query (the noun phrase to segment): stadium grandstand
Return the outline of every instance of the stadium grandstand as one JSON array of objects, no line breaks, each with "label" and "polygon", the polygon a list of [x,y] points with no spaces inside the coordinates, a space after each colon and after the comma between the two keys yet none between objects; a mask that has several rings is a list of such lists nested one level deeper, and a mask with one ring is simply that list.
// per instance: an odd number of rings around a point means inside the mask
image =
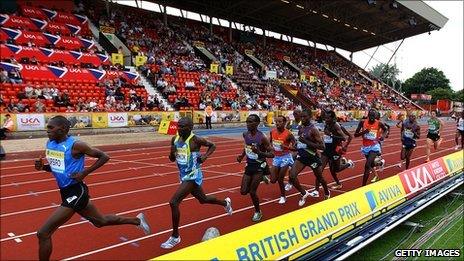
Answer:
[{"label": "stadium grandstand", "polygon": [[[96,228],[110,224],[89,217],[72,218],[56,232],[52,259],[144,260],[157,257],[161,260],[296,259],[332,259],[358,251],[368,239],[360,240],[360,236],[385,233],[369,229],[388,218],[385,213],[406,216],[433,202],[422,199],[409,200],[429,185],[409,191],[399,185],[407,174],[392,168],[401,144],[399,129],[392,130],[390,136],[398,140],[383,144],[388,165],[384,173],[385,180],[360,188],[362,175],[350,175],[362,173],[365,159],[357,150],[350,169],[339,175],[345,186],[332,189],[324,202],[322,196],[308,199],[307,207],[297,208],[299,193],[287,194],[287,204],[276,205],[277,185],[261,186],[260,192],[265,220],[254,226],[248,214],[254,208],[239,189],[243,168],[236,160],[243,147],[245,124],[250,125],[250,115],[257,114],[259,128],[268,135],[277,115],[294,121],[293,111],[311,111],[314,119],[322,123],[325,111],[332,111],[352,134],[359,122],[372,108],[382,113],[381,122],[402,120],[406,113],[420,117],[428,112],[407,97],[340,54],[341,49],[352,53],[441,29],[448,19],[421,1],[388,0],[306,1],[302,0],[234,1],[181,0],[1,0],[0,5],[0,97],[1,123],[6,126],[11,117],[14,126],[2,128],[10,148],[19,148],[2,161],[1,260],[37,259],[37,234],[39,241],[52,236],[37,230],[59,204],[58,191],[52,177],[34,177],[33,159],[42,158],[45,132],[53,132],[55,115],[67,117],[72,133],[84,134],[130,132],[131,142],[118,135],[112,143],[92,143],[110,154],[111,161],[95,174],[85,178],[94,196],[92,200],[105,212],[129,215],[143,211],[151,222],[152,232],[144,236],[127,226],[90,231],[89,220]],[[205,191],[215,191],[199,201],[203,204],[214,196],[232,195],[235,213],[230,217],[215,207],[192,205],[192,197],[185,198],[180,227],[183,242],[173,250],[166,250],[165,237],[171,233],[170,209],[178,207],[171,197],[178,185],[177,166],[168,161],[169,146],[178,146],[180,129],[185,128],[185,116],[192,118],[195,130],[212,118],[217,127],[213,130],[198,130],[198,136],[206,136],[217,144],[217,152],[205,164]],[[306,217],[336,207],[341,209],[339,221],[317,237],[307,221],[306,237],[301,224],[298,243],[293,244],[291,228],[284,230],[289,239],[280,237],[279,228],[293,216]],[[430,167],[437,163],[449,180],[442,184],[442,191],[455,189],[462,181],[462,166],[455,162],[463,157],[450,152],[455,144],[443,140],[442,150],[432,152]],[[197,245],[204,230],[213,226],[228,237],[208,242]],[[287,246],[266,252],[265,239],[261,234]],[[386,202],[377,200],[374,192],[394,185]],[[311,189],[316,183],[316,177],[305,175],[300,184]],[[365,197],[373,200],[359,208],[351,200]],[[426,155],[421,152],[413,162],[411,166],[418,169]],[[456,129],[448,121],[443,127],[443,133]],[[156,142],[152,140],[154,130],[164,135]],[[441,197],[435,188],[427,192],[427,196]],[[22,146],[18,137],[35,137],[43,139],[26,139]],[[216,147],[202,139],[202,146]],[[200,163],[207,159],[202,155],[195,158]],[[229,212],[230,198],[223,205]],[[354,238],[356,243],[339,245]],[[321,245],[333,250],[329,255]],[[100,139],[109,142],[109,138],[103,135]],[[86,155],[102,155],[98,151]],[[431,184],[440,183],[437,177]]]}]

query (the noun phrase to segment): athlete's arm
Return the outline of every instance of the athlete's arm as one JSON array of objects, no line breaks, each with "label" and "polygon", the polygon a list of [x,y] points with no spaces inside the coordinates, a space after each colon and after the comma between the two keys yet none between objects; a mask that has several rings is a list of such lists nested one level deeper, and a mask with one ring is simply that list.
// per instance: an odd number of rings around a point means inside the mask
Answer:
[{"label": "athlete's arm", "polygon": [[[289,145],[288,149],[292,151],[296,151],[295,144],[296,144],[296,140],[293,134],[292,135],[291,131],[287,138],[288,143],[289,141]],[[285,144],[283,147],[286,148]]]},{"label": "athlete's arm", "polygon": [[72,149],[72,156],[75,157],[86,155],[95,158],[99,158],[96,162],[89,167],[80,172],[71,174],[70,177],[79,181],[82,181],[86,176],[102,166],[110,159],[108,155],[102,151],[98,149],[90,147],[89,145],[80,141],[76,141]]},{"label": "athlete's arm", "polygon": [[268,137],[263,137],[262,142],[262,147],[263,147],[265,151],[261,151],[259,147],[256,147],[256,151],[253,152],[257,153],[259,156],[263,156],[267,158],[273,158],[274,156],[273,150],[269,141],[267,138]]},{"label": "athlete's arm", "polygon": [[171,142],[171,147],[169,156],[169,160],[172,162],[174,162],[176,159],[176,154],[175,156],[176,150],[176,149],[174,145],[175,137],[172,137]]},{"label": "athlete's arm", "polygon": [[309,147],[313,149],[323,150],[325,149],[325,145],[321,137],[317,128],[312,128],[310,134],[311,140],[300,136],[299,140],[303,142]]},{"label": "athlete's arm", "polygon": [[402,123],[401,125],[400,136],[400,138],[403,143],[404,139],[404,135],[403,137],[404,130],[404,127]]},{"label": "athlete's arm", "polygon": [[345,144],[344,146],[346,149],[351,142],[353,138],[353,135],[349,132],[342,126],[340,124],[341,129],[343,132],[348,138],[346,143]]},{"label": "athlete's arm", "polygon": [[344,133],[341,128],[341,125],[340,124],[336,124],[334,125],[335,129],[335,134],[337,135],[332,135],[332,137],[343,141],[346,141],[346,139],[343,133]]},{"label": "athlete's arm", "polygon": [[37,160],[35,160],[35,169],[40,171],[41,170],[48,172],[51,172],[51,168],[49,164],[44,164],[43,162],[43,158],[41,155],[40,158]]},{"label": "athlete's arm", "polygon": [[386,125],[382,122],[379,122],[379,126],[382,130],[382,134],[381,139],[384,140],[388,135],[388,129]]},{"label": "athlete's arm", "polygon": [[443,124],[442,120],[438,119],[439,123],[440,123],[439,130],[437,131],[441,132],[442,129],[444,124]]},{"label": "athlete's arm", "polygon": [[396,123],[396,127],[401,128],[403,124],[402,125],[403,121],[401,120]]},{"label": "athlete's arm", "polygon": [[[245,149],[243,149],[241,154],[237,156],[237,162],[241,163],[240,162],[242,161],[246,154],[245,151]],[[245,133],[243,133],[242,136],[245,140]]]},{"label": "athlete's arm", "polygon": [[418,140],[420,137],[420,127],[418,124],[416,130],[415,135]]},{"label": "athlete's arm", "polygon": [[197,144],[198,144],[199,148],[202,146],[208,147],[208,149],[206,153],[202,155],[201,156],[199,160],[200,160],[200,164],[201,163],[205,162],[208,157],[214,152],[216,148],[215,144],[201,137],[195,136]]},{"label": "athlete's arm", "polygon": [[354,137],[358,137],[362,136],[370,131],[367,129],[366,129],[361,132],[362,127],[363,129],[363,123],[365,122],[361,121],[360,121],[355,132]]}]

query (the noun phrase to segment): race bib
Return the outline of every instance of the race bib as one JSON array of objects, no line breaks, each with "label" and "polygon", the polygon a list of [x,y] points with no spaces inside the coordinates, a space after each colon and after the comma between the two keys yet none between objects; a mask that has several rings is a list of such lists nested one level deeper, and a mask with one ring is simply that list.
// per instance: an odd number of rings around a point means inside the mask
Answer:
[{"label": "race bib", "polygon": [[176,159],[177,163],[181,165],[187,165],[188,163],[188,151],[186,147],[181,147],[183,148],[177,148]]},{"label": "race bib", "polygon": [[436,126],[433,124],[429,124],[428,129],[429,132],[434,133],[437,131]]},{"label": "race bib", "polygon": [[464,121],[463,120],[459,120],[458,125],[458,129],[463,130],[464,130]]},{"label": "race bib", "polygon": [[377,138],[377,130],[371,130],[363,136],[365,137],[363,138],[370,140],[376,140]]},{"label": "race bib", "polygon": [[60,151],[53,150],[47,149],[46,152],[46,157],[53,172],[62,173],[64,173],[65,169],[64,152]]},{"label": "race bib", "polygon": [[328,135],[324,135],[324,143],[333,143],[333,137],[332,137]]},{"label": "race bib", "polygon": [[415,138],[414,137],[414,134],[411,130],[407,129],[404,131],[404,137],[411,139]]},{"label": "race bib", "polygon": [[258,158],[258,154],[257,154],[252,151],[252,146],[250,145],[246,145],[245,150],[246,155],[248,159],[257,160]]},{"label": "race bib", "polygon": [[273,140],[272,144],[275,151],[283,151],[282,145],[282,141],[277,140]]}]

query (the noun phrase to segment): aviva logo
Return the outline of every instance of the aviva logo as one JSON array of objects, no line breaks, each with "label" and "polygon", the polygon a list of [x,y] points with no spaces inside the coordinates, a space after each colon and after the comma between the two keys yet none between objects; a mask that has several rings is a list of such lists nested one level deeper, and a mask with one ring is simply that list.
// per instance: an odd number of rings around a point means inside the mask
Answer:
[{"label": "aviva logo", "polygon": [[371,210],[373,210],[377,208],[382,207],[385,205],[398,199],[398,196],[402,196],[402,194],[401,190],[398,185],[394,185],[380,190],[370,190],[365,193],[365,195],[368,201]]}]

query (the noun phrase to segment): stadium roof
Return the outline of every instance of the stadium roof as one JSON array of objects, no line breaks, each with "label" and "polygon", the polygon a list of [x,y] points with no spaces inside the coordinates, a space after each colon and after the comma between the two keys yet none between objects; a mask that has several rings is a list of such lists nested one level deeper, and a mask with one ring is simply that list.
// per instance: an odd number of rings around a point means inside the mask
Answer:
[{"label": "stadium roof", "polygon": [[448,19],[421,1],[385,0],[248,0],[153,0],[149,1],[214,17],[228,20],[294,37],[335,47],[354,52],[362,50],[442,28]]}]

